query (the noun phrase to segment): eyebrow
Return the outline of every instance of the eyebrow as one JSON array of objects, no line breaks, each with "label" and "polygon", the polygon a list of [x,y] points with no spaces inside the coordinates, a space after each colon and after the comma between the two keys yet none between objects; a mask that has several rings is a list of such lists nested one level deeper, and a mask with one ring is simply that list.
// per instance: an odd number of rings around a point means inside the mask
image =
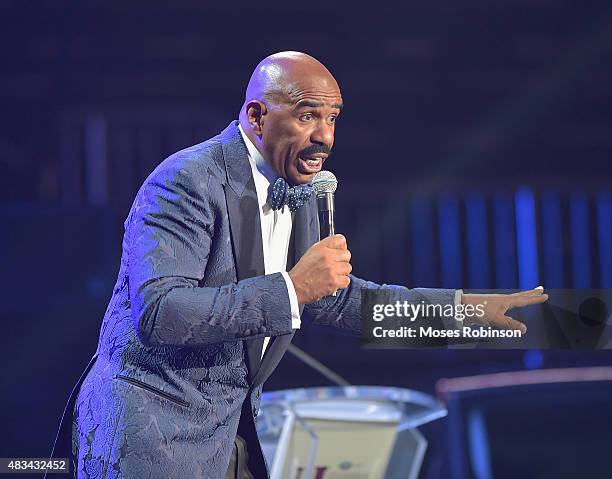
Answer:
[{"label": "eyebrow", "polygon": [[[305,107],[318,108],[322,107],[325,105],[321,102],[319,102],[311,100],[301,100],[295,105],[299,108]],[[331,105],[332,108],[336,108],[337,109],[342,110],[344,104],[340,103],[336,103]]]}]

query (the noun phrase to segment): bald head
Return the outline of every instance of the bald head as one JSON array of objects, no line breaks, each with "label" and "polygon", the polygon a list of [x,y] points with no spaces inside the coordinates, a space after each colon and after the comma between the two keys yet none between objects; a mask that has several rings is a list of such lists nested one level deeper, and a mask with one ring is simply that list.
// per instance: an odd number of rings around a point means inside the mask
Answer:
[{"label": "bald head", "polygon": [[304,53],[292,51],[274,53],[262,60],[255,69],[249,81],[245,94],[245,107],[251,101],[256,100],[263,101],[272,106],[284,103],[291,103],[298,100],[300,93],[314,82],[322,86],[339,91],[338,84],[327,68],[313,57]]},{"label": "bald head", "polygon": [[249,81],[239,119],[244,132],[275,172],[293,184],[307,183],[322,166],[333,146],[335,122],[342,108],[342,100],[338,84],[327,68],[317,60],[306,54],[298,52],[281,52],[269,56],[258,64]]}]

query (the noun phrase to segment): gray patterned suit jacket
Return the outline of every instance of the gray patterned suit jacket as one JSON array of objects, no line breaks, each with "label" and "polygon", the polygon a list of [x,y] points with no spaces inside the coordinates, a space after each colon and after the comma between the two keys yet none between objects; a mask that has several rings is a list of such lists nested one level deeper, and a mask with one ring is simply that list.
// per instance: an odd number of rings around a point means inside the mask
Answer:
[{"label": "gray patterned suit jacket", "polygon": [[[242,138],[234,120],[220,135],[170,156],[157,167],[140,188],[125,224],[121,265],[114,291],[103,321],[96,358],[82,382],[74,405],[73,451],[76,455],[78,478],[224,478],[237,431],[249,441],[250,465],[258,479],[269,477],[255,431],[254,419],[258,410],[262,384],[277,365],[292,338],[290,302],[282,274],[264,275],[260,224],[255,187]],[[302,316],[303,325],[313,323],[358,333],[360,328],[360,296],[362,288],[386,288],[396,299],[452,304],[454,290],[413,289],[375,284],[351,276],[351,284],[335,297],[305,306]],[[292,236],[293,264],[319,238],[315,198],[296,213]],[[260,360],[263,337],[274,337],[264,357]]]}]

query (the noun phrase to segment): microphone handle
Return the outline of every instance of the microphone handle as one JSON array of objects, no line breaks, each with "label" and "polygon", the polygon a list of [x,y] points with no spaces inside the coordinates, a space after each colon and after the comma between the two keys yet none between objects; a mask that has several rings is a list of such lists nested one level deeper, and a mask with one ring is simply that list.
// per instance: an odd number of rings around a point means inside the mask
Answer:
[{"label": "microphone handle", "polygon": [[317,203],[319,214],[320,237],[324,238],[335,234],[335,220],[334,197],[333,193],[326,193],[317,197]]},{"label": "microphone handle", "polygon": [[[334,201],[334,194],[330,192],[317,196],[317,203],[319,215],[320,237],[323,238],[331,236],[335,234],[335,219],[334,212],[335,214]],[[336,297],[338,291],[334,291],[331,296]]]}]

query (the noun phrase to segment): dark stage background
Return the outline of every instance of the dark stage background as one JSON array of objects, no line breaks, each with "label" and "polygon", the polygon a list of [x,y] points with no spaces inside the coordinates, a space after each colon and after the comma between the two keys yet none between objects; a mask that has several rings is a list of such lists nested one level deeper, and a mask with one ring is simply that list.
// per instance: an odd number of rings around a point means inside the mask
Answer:
[{"label": "dark stage background", "polygon": [[[328,66],[341,85],[346,108],[337,124],[335,152],[326,165],[340,180],[337,196],[339,230],[348,236],[355,274],[368,279],[414,286],[481,288],[612,288],[612,11],[609,1],[571,2],[548,0],[455,1],[342,3],[313,1],[297,6],[274,0],[265,6],[191,0],[174,2],[27,2],[0,0],[0,122],[0,238],[2,347],[1,351],[0,456],[46,456],[68,391],[95,350],[99,326],[118,270],[123,222],[140,183],[166,155],[214,135],[237,116],[250,73],[261,58],[278,50],[299,50],[312,54]],[[612,365],[612,353],[604,351],[361,351],[357,340],[305,327],[294,342],[355,384],[397,385],[433,393],[439,378],[528,369]],[[432,442],[422,477],[447,478],[452,447],[446,440],[450,421],[444,419],[424,429]],[[612,440],[599,428],[573,433],[569,419],[565,435],[524,423],[524,436],[540,434],[553,451],[586,441],[612,446]],[[291,357],[287,357],[266,386],[271,389],[330,384]],[[610,421],[610,412],[602,410],[602,422]],[[573,407],[585,407],[578,396]]]}]

